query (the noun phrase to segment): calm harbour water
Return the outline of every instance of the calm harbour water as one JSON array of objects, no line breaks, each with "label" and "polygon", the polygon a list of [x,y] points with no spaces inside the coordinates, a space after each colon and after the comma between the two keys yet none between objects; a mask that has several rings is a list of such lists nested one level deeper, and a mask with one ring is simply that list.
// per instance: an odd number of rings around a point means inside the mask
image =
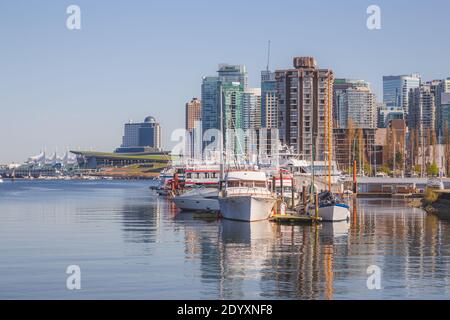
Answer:
[{"label": "calm harbour water", "polygon": [[[150,182],[108,181],[5,181],[0,187],[0,299],[311,299],[448,299],[450,295],[450,223],[425,214],[422,210],[409,208],[400,200],[357,200],[357,212],[349,223],[327,224],[318,227],[278,225],[269,222],[245,223],[203,218],[193,214],[181,213],[168,201],[153,194],[148,188]],[[66,267],[77,264],[81,269],[81,290],[66,290]],[[381,290],[369,290],[366,284],[369,265],[377,265],[381,270]]]}]

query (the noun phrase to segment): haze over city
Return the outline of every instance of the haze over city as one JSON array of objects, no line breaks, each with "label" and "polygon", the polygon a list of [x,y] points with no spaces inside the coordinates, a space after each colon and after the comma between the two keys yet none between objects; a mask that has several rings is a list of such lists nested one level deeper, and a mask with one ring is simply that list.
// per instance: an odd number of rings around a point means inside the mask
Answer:
[{"label": "haze over city", "polygon": [[[193,97],[199,97],[202,76],[214,75],[219,63],[242,64],[247,66],[250,86],[260,87],[260,71],[267,67],[267,41],[271,40],[270,70],[292,68],[292,56],[315,56],[319,67],[332,69],[338,78],[362,79],[370,83],[378,101],[382,101],[382,75],[419,73],[424,80],[443,79],[450,74],[449,45],[446,34],[450,4],[446,1],[413,2],[409,1],[376,1],[381,10],[381,30],[368,30],[366,8],[374,1],[346,1],[345,7],[335,1],[285,1],[281,2],[263,1],[248,3],[232,0],[226,2],[196,1],[155,2],[139,1],[14,1],[0,3],[0,47],[2,54],[0,61],[0,104],[2,122],[0,129],[0,163],[20,162],[44,148],[62,153],[68,148],[73,149],[111,151],[120,145],[124,123],[131,119],[139,122],[151,114],[161,123],[164,149],[171,149],[170,134],[175,129],[184,127],[183,105]],[[67,30],[66,25],[66,7],[76,3],[81,9],[82,30]]]}]

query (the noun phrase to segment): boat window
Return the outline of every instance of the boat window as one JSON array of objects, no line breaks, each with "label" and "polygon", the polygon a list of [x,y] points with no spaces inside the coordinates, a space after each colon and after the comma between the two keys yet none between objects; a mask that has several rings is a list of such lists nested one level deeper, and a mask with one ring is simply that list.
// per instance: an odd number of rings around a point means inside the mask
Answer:
[{"label": "boat window", "polygon": [[260,187],[264,188],[266,187],[266,183],[263,181],[228,181],[228,187],[248,187],[246,188]]},{"label": "boat window", "polygon": [[228,181],[227,185],[229,186],[227,187],[239,187],[240,185],[239,186],[239,181]]}]

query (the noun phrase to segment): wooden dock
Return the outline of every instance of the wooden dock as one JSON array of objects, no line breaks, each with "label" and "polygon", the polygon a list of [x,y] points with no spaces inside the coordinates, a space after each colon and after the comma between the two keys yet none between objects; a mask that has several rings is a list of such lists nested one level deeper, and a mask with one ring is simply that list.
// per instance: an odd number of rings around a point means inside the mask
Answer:
[{"label": "wooden dock", "polygon": [[287,214],[281,215],[283,214],[278,214],[271,217],[270,220],[271,221],[279,223],[298,224],[313,224],[319,222],[320,222],[320,217],[318,220],[314,217],[309,216],[305,215],[299,215]]},{"label": "wooden dock", "polygon": [[360,192],[356,194],[357,199],[358,198],[401,198],[405,199],[410,198],[422,198],[424,194],[420,193],[398,193],[378,192]]}]

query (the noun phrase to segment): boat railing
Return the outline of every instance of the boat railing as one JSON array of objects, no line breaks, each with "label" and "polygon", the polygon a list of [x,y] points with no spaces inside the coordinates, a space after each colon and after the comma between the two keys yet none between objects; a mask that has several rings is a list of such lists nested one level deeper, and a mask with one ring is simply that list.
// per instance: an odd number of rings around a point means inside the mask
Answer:
[{"label": "boat railing", "polygon": [[[256,190],[262,188],[246,187],[233,187],[231,188],[226,190],[225,192],[226,196],[241,196],[246,195],[265,196],[270,196],[274,194],[268,190],[265,192],[260,191]],[[231,189],[232,191],[229,190]]]}]

